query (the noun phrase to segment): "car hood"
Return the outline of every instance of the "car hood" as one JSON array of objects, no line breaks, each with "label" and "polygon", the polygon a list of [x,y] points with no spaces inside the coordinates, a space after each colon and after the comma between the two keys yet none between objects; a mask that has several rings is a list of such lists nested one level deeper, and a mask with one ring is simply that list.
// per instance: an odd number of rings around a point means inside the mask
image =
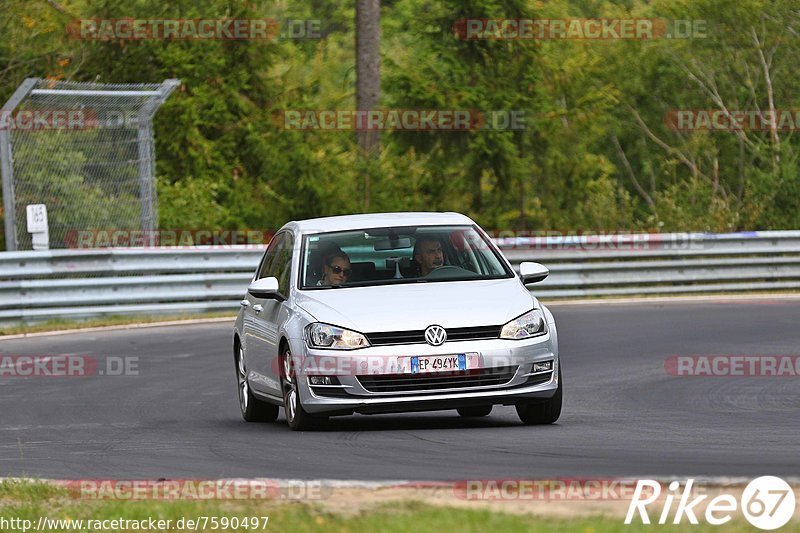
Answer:
[{"label": "car hood", "polygon": [[459,327],[501,325],[531,309],[537,302],[516,277],[509,279],[438,282],[360,287],[353,287],[297,292],[296,303],[317,320],[362,332],[421,330],[435,323],[446,328]]}]

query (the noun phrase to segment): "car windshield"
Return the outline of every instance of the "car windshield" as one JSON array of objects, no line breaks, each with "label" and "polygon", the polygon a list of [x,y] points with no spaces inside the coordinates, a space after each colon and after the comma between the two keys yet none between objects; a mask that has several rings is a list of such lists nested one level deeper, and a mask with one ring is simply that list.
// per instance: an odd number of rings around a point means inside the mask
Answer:
[{"label": "car windshield", "polygon": [[366,229],[305,235],[303,243],[303,253],[300,285],[301,289],[321,289],[417,282],[474,280],[508,278],[514,275],[485,237],[472,226],[412,226]]}]

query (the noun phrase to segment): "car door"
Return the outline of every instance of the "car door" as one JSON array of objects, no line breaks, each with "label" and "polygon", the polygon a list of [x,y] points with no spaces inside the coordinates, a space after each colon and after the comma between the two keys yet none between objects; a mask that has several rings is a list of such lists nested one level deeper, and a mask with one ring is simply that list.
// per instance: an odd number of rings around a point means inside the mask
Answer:
[{"label": "car door", "polygon": [[248,350],[253,350],[252,355],[248,353],[250,367],[259,374],[258,389],[273,396],[281,396],[279,352],[279,333],[282,325],[288,317],[288,311],[285,299],[289,294],[289,287],[294,239],[290,232],[285,232],[264,264],[259,272],[259,279],[266,277],[276,277],[279,283],[279,292],[285,300],[253,298],[250,310],[252,314],[253,334]]},{"label": "car door", "polygon": [[[263,352],[270,344],[267,339],[271,335],[263,319],[263,309],[265,300],[254,296],[248,292],[243,302],[244,306],[243,329],[245,340],[248,373],[251,377],[250,386],[265,393],[274,388],[274,384],[268,382],[275,379],[269,377],[274,372],[268,372],[265,366],[266,358]],[[284,231],[273,236],[253,280],[269,277],[274,263],[286,235]]]}]

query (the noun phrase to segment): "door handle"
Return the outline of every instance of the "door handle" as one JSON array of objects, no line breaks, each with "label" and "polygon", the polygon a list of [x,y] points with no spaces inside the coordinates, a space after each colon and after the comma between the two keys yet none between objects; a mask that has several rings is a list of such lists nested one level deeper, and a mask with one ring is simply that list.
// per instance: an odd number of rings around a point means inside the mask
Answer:
[{"label": "door handle", "polygon": [[253,309],[257,314],[261,312],[263,309],[262,305],[258,304],[257,304],[253,306]]},{"label": "door handle", "polygon": [[249,307],[250,303],[247,299],[244,299],[240,301],[240,306],[245,307],[243,308]]}]

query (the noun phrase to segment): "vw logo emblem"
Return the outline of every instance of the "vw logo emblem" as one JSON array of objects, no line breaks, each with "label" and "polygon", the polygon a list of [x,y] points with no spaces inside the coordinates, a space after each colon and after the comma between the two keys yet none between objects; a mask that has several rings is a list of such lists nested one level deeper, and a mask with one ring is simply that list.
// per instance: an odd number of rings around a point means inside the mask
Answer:
[{"label": "vw logo emblem", "polygon": [[432,325],[427,328],[424,333],[426,342],[433,346],[439,346],[443,344],[447,339],[447,335],[445,330],[443,327],[436,325]]}]

